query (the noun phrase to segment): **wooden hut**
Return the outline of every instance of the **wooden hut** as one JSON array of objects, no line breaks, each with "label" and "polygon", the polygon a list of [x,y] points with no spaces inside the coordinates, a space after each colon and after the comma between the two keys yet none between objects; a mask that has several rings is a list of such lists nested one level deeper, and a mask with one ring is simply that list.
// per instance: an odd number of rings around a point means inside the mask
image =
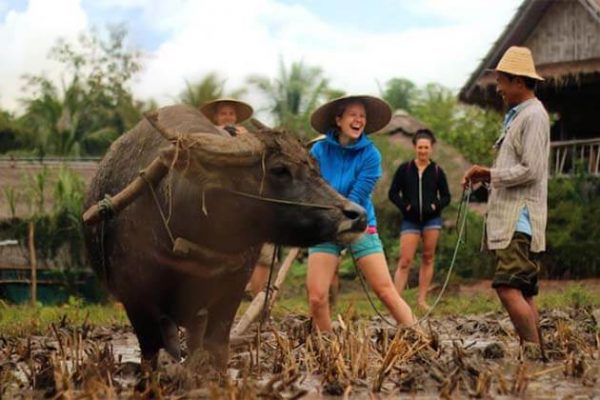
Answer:
[{"label": "wooden hut", "polygon": [[[41,216],[50,214],[55,206],[55,189],[61,169],[68,169],[80,177],[87,187],[97,169],[98,161],[70,161],[45,159],[41,161],[31,159],[4,157],[0,159],[0,242],[0,300],[19,303],[31,300],[46,303],[58,303],[66,301],[69,295],[73,294],[82,296],[88,300],[95,300],[100,297],[98,287],[91,272],[86,269],[66,271],[64,267],[72,261],[65,247],[50,259],[40,257],[38,244],[34,239],[33,223],[29,223],[29,235],[19,241],[12,235],[19,226],[26,225],[34,215]],[[40,193],[32,196],[33,189]]]},{"label": "wooden hut", "polygon": [[552,115],[552,138],[551,173],[556,175],[573,173],[578,167],[590,174],[598,175],[600,171],[600,83],[600,0],[524,0],[511,21],[461,90],[459,96],[461,101],[486,107],[501,109],[503,100],[495,93],[495,80],[493,74],[485,70],[495,67],[505,50],[513,44],[531,48],[538,71],[546,80],[538,86],[537,95]]}]

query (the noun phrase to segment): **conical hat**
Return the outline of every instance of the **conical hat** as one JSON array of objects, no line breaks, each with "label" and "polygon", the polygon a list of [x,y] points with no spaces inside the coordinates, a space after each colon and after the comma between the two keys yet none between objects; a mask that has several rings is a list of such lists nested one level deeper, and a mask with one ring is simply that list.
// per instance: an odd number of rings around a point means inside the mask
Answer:
[{"label": "conical hat", "polygon": [[253,108],[248,104],[244,102],[240,101],[236,99],[225,97],[226,98],[221,98],[211,101],[205,103],[200,107],[200,111],[209,119],[214,122],[214,118],[220,104],[227,104],[232,105],[235,109],[237,117],[237,123],[241,123],[251,117],[253,113]]},{"label": "conical hat", "polygon": [[367,134],[379,131],[382,128],[387,125],[391,118],[392,112],[390,106],[383,100],[373,96],[365,95],[352,95],[350,96],[344,96],[333,100],[321,106],[312,113],[310,122],[312,127],[319,133],[326,133],[328,129],[335,127],[335,119],[339,106],[343,102],[351,102],[355,100],[361,103],[365,106],[366,114],[366,125],[364,130]]},{"label": "conical hat", "polygon": [[504,72],[513,75],[527,77],[542,81],[545,80],[536,71],[534,61],[530,49],[523,47],[513,46],[508,48],[498,63],[498,64],[494,71]]}]

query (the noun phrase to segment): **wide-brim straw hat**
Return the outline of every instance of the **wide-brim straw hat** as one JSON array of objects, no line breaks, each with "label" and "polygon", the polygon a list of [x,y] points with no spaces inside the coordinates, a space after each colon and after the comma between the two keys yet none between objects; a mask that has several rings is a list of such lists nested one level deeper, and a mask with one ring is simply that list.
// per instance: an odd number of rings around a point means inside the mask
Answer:
[{"label": "wide-brim straw hat", "polygon": [[242,101],[236,99],[230,98],[224,97],[226,98],[221,98],[211,101],[205,103],[200,107],[200,111],[208,118],[212,121],[214,121],[214,118],[220,104],[228,104],[233,106],[236,112],[237,119],[237,123],[240,123],[248,119],[252,116],[253,112],[253,108],[248,104]]},{"label": "wide-brim straw hat", "polygon": [[542,81],[545,79],[539,75],[536,70],[532,54],[529,48],[516,46],[512,46],[506,50],[506,51],[498,63],[494,71],[503,72],[513,75],[527,77],[537,80]]},{"label": "wide-brim straw hat", "polygon": [[391,119],[392,113],[391,107],[383,100],[373,96],[365,95],[352,95],[341,97],[333,100],[321,106],[312,113],[310,121],[312,127],[319,133],[325,133],[330,129],[336,127],[335,122],[336,115],[339,111],[340,105],[344,103],[351,103],[355,101],[362,103],[365,107],[366,113],[366,124],[364,130],[365,134],[369,134],[378,131],[388,124]]}]

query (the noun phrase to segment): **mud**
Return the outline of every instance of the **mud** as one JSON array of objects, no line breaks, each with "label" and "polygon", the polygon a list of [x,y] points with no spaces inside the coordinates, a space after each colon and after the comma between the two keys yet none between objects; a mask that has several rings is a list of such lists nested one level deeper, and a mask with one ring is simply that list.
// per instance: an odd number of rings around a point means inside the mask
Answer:
[{"label": "mud", "polygon": [[420,330],[391,328],[376,319],[368,321],[355,319],[352,315],[338,317],[334,335],[312,332],[310,322],[304,316],[290,316],[263,326],[263,331],[232,343],[230,360],[227,371],[213,371],[206,355],[200,353],[178,362],[161,353],[158,371],[148,372],[141,364],[136,340],[129,326],[73,326],[64,318],[53,325],[46,335],[26,337],[0,337],[0,398],[174,398],[282,399],[336,397],[359,399],[408,397],[433,398],[600,398],[600,329],[597,322],[598,310],[573,309],[543,312],[541,318],[547,362],[534,352],[523,352],[514,336],[511,324],[503,313],[434,319],[424,324]]}]

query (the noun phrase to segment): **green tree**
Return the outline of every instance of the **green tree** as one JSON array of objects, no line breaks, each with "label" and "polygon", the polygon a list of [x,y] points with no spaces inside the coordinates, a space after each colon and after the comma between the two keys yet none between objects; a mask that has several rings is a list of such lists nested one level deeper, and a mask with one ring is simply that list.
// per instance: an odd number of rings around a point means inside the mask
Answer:
[{"label": "green tree", "polygon": [[457,103],[456,95],[449,89],[437,83],[431,83],[420,89],[413,108],[413,112],[416,117],[422,121],[436,134],[441,137],[447,137],[450,132],[453,128],[453,123],[455,115]]},{"label": "green tree", "polygon": [[426,125],[441,139],[455,147],[472,163],[489,164],[493,161],[494,154],[491,148],[499,134],[501,123],[501,115],[492,110],[484,110],[480,108],[459,103],[455,93],[442,85],[431,83],[422,88],[417,89],[412,108],[413,115]]},{"label": "green tree", "polygon": [[499,135],[502,121],[501,115],[497,112],[493,110],[485,110],[478,107],[461,104],[457,104],[453,120],[453,126],[444,139],[461,151],[461,152],[470,162],[485,165],[491,165],[495,156],[492,147]]},{"label": "green tree", "polygon": [[197,107],[205,103],[225,96],[234,98],[238,98],[246,93],[245,89],[237,89],[228,93],[225,92],[225,79],[221,79],[216,72],[211,72],[200,80],[194,83],[186,82],[186,88],[178,95],[178,101],[182,103]]},{"label": "green tree", "polygon": [[15,119],[12,114],[4,110],[0,110],[0,153],[5,153],[8,151],[14,150],[20,146],[19,140],[18,140],[20,132]]},{"label": "green tree", "polygon": [[288,68],[281,59],[277,78],[272,79],[264,76],[255,75],[248,78],[248,82],[266,95],[270,103],[269,110],[275,119],[276,124],[289,130],[295,134],[301,139],[306,139],[314,135],[309,122],[310,114],[322,101],[343,95],[343,91],[330,89],[328,79],[324,77],[322,69],[318,67],[305,65],[302,61],[293,62]]},{"label": "green tree", "polygon": [[410,80],[403,78],[393,78],[386,82],[385,89],[381,91],[381,97],[389,103],[393,110],[401,109],[410,113],[412,111],[412,107],[418,92],[416,85]]},{"label": "green tree", "polygon": [[141,117],[140,110],[141,104],[134,102],[129,86],[131,79],[141,68],[141,52],[127,48],[126,41],[127,32],[122,26],[108,28],[108,36],[105,40],[96,32],[81,35],[76,45],[60,39],[50,52],[50,57],[63,65],[62,84],[57,84],[42,74],[25,76],[26,85],[25,89],[31,94],[22,101],[25,107],[25,113],[19,120],[25,131],[23,143],[41,157],[47,154],[62,155],[88,155],[101,154],[115,138],[132,127]]}]

